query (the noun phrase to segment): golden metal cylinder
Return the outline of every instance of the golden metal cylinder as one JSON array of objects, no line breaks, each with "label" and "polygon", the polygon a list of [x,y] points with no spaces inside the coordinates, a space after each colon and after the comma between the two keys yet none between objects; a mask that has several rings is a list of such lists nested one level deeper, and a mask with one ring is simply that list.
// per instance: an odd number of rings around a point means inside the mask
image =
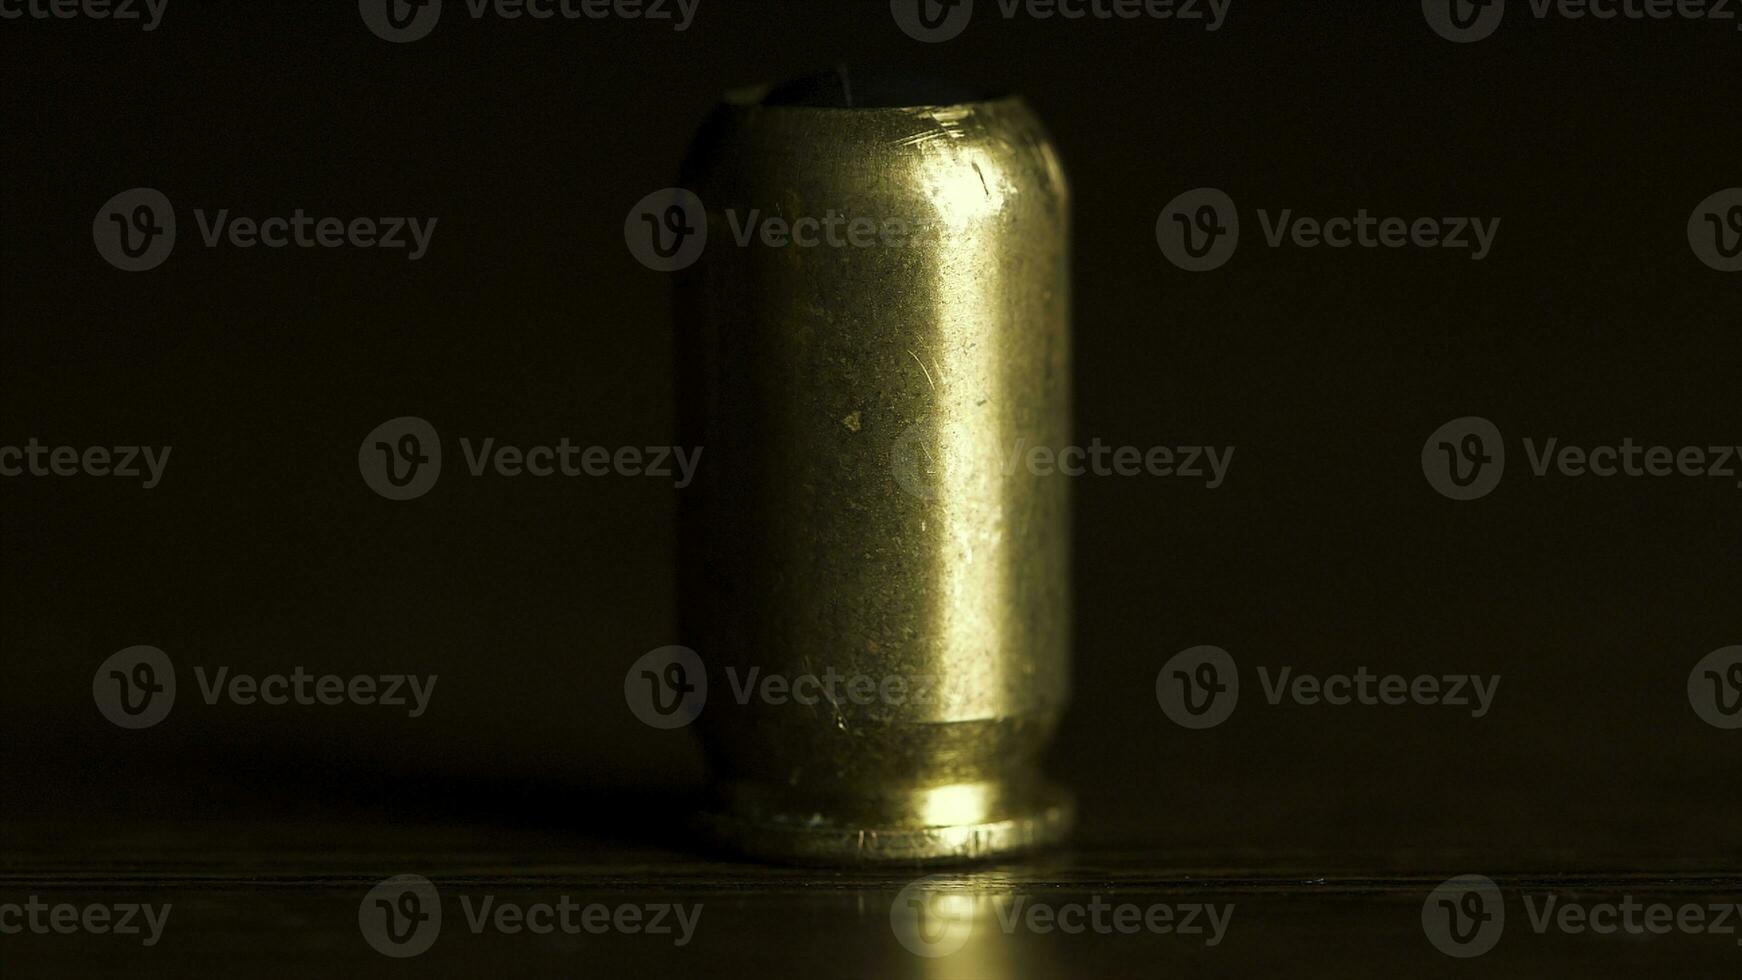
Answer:
[{"label": "golden metal cylinder", "polygon": [[681,500],[681,600],[687,640],[707,666],[709,699],[698,725],[715,775],[718,805],[707,824],[732,847],[768,858],[826,862],[967,860],[1007,853],[1061,838],[1073,818],[1068,796],[1043,779],[1036,764],[1068,698],[1069,520],[1066,480],[1025,465],[1032,447],[1061,447],[1069,437],[1068,189],[1051,141],[1018,97],[942,101],[878,93],[876,83],[843,77],[803,88],[739,93],[714,110],[692,148],[682,181],[706,207],[707,249],[679,281],[678,329],[681,444],[705,446],[709,462]]}]

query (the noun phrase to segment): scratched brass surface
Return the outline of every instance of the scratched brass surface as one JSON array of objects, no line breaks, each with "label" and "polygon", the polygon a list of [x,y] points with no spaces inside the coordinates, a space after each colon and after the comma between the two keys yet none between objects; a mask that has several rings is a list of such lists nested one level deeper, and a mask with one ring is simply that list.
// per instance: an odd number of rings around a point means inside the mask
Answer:
[{"label": "scratched brass surface", "polygon": [[[1019,98],[1001,97],[944,106],[853,107],[765,104],[762,91],[733,96],[703,124],[682,179],[706,203],[709,246],[680,286],[677,322],[681,443],[706,445],[711,464],[681,501],[684,637],[709,667],[709,709],[700,718],[722,811],[709,824],[735,847],[770,857],[831,861],[979,858],[1057,839],[1071,823],[1070,800],[1039,777],[1034,760],[1054,730],[1068,690],[1068,498],[1064,480],[1011,465],[1026,447],[1062,445],[1069,435],[1068,193],[1059,160],[1039,122]],[[807,704],[740,694],[753,675],[839,681]],[[771,245],[760,232],[766,219],[834,221],[834,243]]]}]

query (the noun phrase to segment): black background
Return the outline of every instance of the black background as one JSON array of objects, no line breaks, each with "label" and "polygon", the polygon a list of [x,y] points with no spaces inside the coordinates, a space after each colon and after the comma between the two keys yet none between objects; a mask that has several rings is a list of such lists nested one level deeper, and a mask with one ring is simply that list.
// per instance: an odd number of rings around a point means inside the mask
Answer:
[{"label": "black background", "polygon": [[[1220,32],[1168,21],[1003,21],[989,1],[956,41],[920,45],[897,30],[885,3],[705,1],[687,33],[639,21],[473,21],[455,1],[429,38],[394,46],[366,31],[353,4],[172,2],[156,32],[105,22],[2,21],[4,136],[0,208],[0,444],[174,445],[166,480],[0,479],[0,798],[14,852],[54,834],[103,839],[155,823],[188,844],[224,821],[537,825],[584,854],[638,837],[687,851],[675,819],[704,775],[688,735],[643,728],[623,705],[622,673],[641,652],[675,642],[672,486],[658,479],[467,478],[456,440],[658,446],[672,439],[670,280],[639,265],[623,245],[623,218],[643,195],[670,184],[693,128],[722,90],[842,63],[908,68],[1022,92],[1051,128],[1074,186],[1078,442],[1238,446],[1226,487],[1147,477],[1076,481],[1076,696],[1053,761],[1082,799],[1081,844],[1244,868],[1714,870],[1742,866],[1742,739],[1699,721],[1684,696],[1688,670],[1709,651],[1742,641],[1742,490],[1726,479],[1534,479],[1519,440],[1704,445],[1741,442],[1742,279],[1705,268],[1688,249],[1687,215],[1709,193],[1742,184],[1737,23],[1538,21],[1518,2],[1494,38],[1457,46],[1430,32],[1416,3],[1235,3]],[[1481,721],[1451,708],[1268,707],[1252,679],[1256,664],[1313,672],[1502,674],[1497,707]],[[1493,254],[1263,247],[1256,208],[1329,217],[1365,208],[1378,215],[1501,217]],[[440,674],[430,711],[204,705],[192,666],[257,672]],[[192,210],[244,215],[437,216],[430,253],[200,248]],[[1158,711],[1153,678],[1170,654],[1205,642],[1227,648],[1246,669],[1242,707],[1220,729],[1187,733]],[[1247,239],[1227,268],[1193,276],[1166,263],[1153,238],[1156,214],[1178,192],[1221,187],[1241,205]],[[91,671],[111,652],[144,642],[175,659],[183,691],[167,722],[140,733],[115,729],[92,706]],[[431,420],[451,454],[442,482],[416,502],[384,501],[359,479],[357,445],[376,424],[403,414]],[[1428,487],[1418,461],[1428,434],[1464,414],[1493,419],[1517,455],[1490,498],[1455,504]],[[92,248],[91,219],[111,195],[137,185],[164,191],[183,225],[174,255],[153,272],[119,273]]]}]

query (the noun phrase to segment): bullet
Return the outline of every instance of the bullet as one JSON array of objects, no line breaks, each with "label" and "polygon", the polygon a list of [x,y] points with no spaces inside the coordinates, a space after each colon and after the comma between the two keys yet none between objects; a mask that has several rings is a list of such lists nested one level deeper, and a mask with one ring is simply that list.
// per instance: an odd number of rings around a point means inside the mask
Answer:
[{"label": "bullet", "polygon": [[1068,186],[1051,140],[1022,99],[859,73],[838,72],[731,95],[703,123],[681,179],[705,213],[706,249],[680,276],[676,309],[680,444],[706,447],[707,460],[680,499],[680,606],[686,640],[707,667],[710,703],[697,722],[714,777],[714,805],[702,823],[727,847],[770,860],[829,863],[974,861],[1060,840],[1074,819],[1069,795],[1040,775],[1038,761],[1069,697],[1069,504],[1066,478],[1023,466],[1018,447],[1065,446],[1070,434]]}]

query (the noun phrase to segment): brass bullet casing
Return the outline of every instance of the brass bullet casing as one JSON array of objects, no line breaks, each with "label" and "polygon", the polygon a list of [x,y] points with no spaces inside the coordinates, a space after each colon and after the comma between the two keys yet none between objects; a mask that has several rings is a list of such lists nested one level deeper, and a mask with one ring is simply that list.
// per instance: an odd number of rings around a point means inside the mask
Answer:
[{"label": "brass bullet casing", "polygon": [[761,858],[828,863],[970,860],[1009,853],[1062,838],[1074,818],[1069,796],[1040,777],[1037,762],[1068,699],[1069,518],[1066,479],[1027,466],[1029,449],[1064,445],[1069,436],[1068,189],[1053,145],[1019,97],[965,98],[938,88],[913,93],[870,77],[834,75],[731,96],[705,122],[684,168],[683,183],[705,206],[708,246],[680,280],[677,312],[681,444],[705,446],[709,462],[681,499],[681,604],[687,642],[707,665],[709,701],[697,721],[715,777],[717,807],[704,822],[726,845]]}]

